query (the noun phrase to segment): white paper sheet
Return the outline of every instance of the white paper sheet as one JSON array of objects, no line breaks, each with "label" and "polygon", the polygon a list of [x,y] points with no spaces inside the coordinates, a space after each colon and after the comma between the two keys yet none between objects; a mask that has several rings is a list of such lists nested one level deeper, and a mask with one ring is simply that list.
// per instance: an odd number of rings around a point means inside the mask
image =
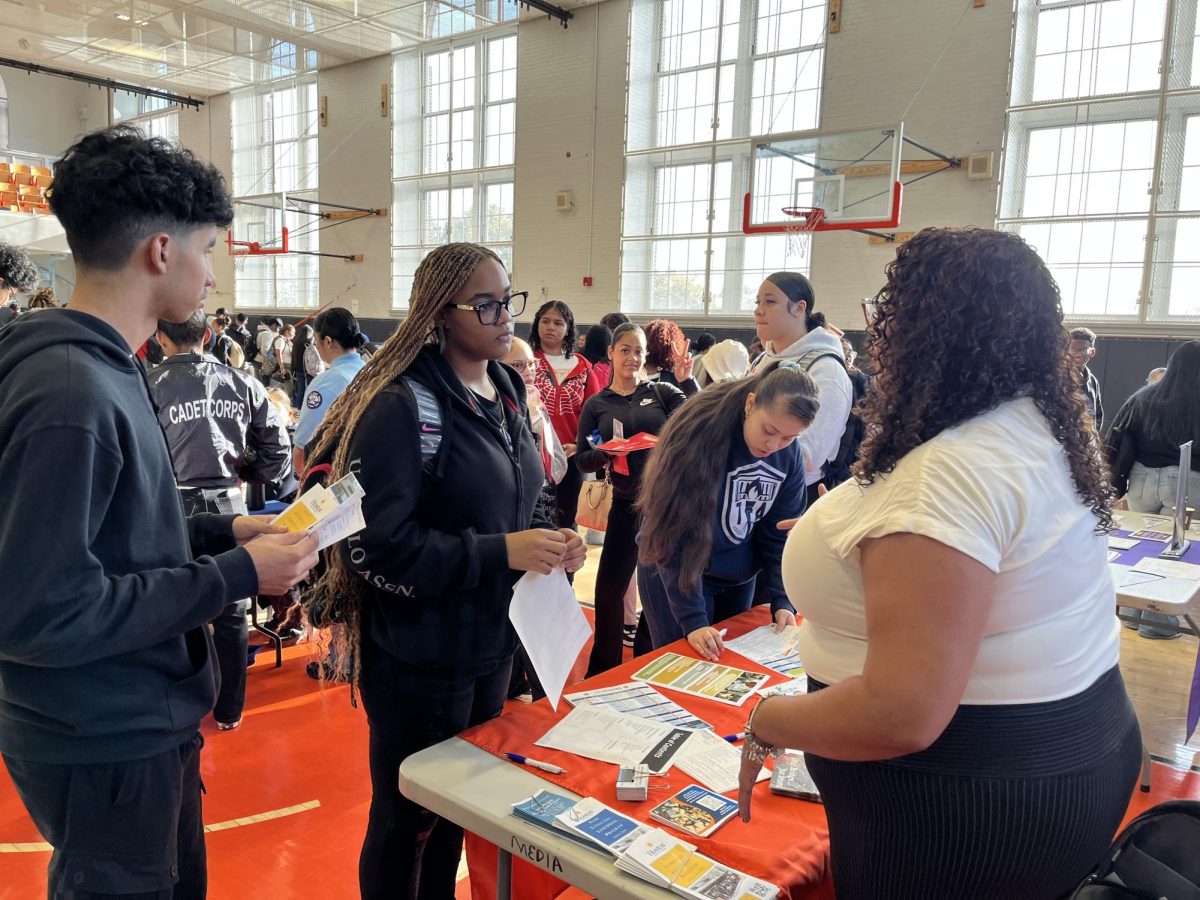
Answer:
[{"label": "white paper sheet", "polygon": [[1128,588],[1138,585],[1161,580],[1164,576],[1136,571],[1131,567],[1119,564],[1111,564],[1111,570],[1116,588],[1121,589]]},{"label": "white paper sheet", "polygon": [[568,676],[592,630],[581,610],[564,570],[556,568],[548,576],[528,571],[515,585],[509,616],[551,705],[555,710]]},{"label": "white paper sheet", "polygon": [[632,682],[625,684],[588,691],[567,694],[563,697],[574,706],[602,706],[615,711],[685,729],[712,729],[711,725],[695,716],[647,684]]},{"label": "white paper sheet", "polygon": [[799,631],[799,627],[794,625],[786,627],[782,633],[776,634],[774,625],[764,625],[737,638],[725,642],[725,648],[772,670],[793,678],[803,674],[805,669],[796,651]]},{"label": "white paper sheet", "polygon": [[[680,751],[675,762],[682,771],[713,792],[723,794],[737,789],[741,760],[740,744],[736,746],[710,731],[702,731],[695,734]],[[761,781],[770,778],[770,771],[763,769],[755,781]]]},{"label": "white paper sheet", "polygon": [[661,774],[670,768],[681,747],[693,736],[702,732],[679,729],[653,721],[614,712],[603,707],[576,707],[534,743],[538,746],[561,750],[592,759],[619,764],[647,763],[654,774]]},{"label": "white paper sheet", "polygon": [[1153,573],[1141,572],[1131,568],[1110,563],[1118,590],[1137,600],[1139,607],[1148,608],[1170,614],[1177,614],[1178,610],[1172,609],[1171,605],[1180,606],[1188,603],[1200,590],[1200,586],[1195,581],[1161,576]]},{"label": "white paper sheet", "polygon": [[1125,550],[1131,549],[1141,542],[1137,539],[1108,536],[1107,542],[1110,549]]},{"label": "white paper sheet", "polygon": [[361,499],[354,500],[340,507],[313,526],[309,530],[317,535],[319,542],[318,549],[324,549],[364,529],[365,523],[361,508]]},{"label": "white paper sheet", "polygon": [[1200,581],[1200,565],[1174,560],[1168,560],[1148,557],[1142,559],[1133,567],[1133,571],[1156,574],[1169,578],[1174,578],[1192,581]]}]

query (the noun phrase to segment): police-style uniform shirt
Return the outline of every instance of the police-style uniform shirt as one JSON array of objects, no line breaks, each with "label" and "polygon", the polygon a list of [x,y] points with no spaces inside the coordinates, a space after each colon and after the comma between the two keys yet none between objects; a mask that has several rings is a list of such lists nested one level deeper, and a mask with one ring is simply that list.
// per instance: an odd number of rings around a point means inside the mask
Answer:
[{"label": "police-style uniform shirt", "polygon": [[302,448],[306,447],[325,417],[331,405],[341,394],[365,364],[359,352],[349,352],[334,359],[329,369],[314,378],[304,399],[294,437],[296,445]]},{"label": "police-style uniform shirt", "polygon": [[262,483],[278,481],[291,472],[290,442],[284,424],[261,383],[246,373],[223,364],[210,355],[187,353],[170,357],[148,377],[157,415],[170,449],[178,484],[183,487],[230,488],[237,485],[239,478]]}]

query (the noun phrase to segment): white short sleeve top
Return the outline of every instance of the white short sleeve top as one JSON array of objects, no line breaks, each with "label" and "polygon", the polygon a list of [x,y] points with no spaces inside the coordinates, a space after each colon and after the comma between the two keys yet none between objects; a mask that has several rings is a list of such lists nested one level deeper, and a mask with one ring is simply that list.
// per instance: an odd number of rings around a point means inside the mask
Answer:
[{"label": "white short sleeve top", "polygon": [[1065,454],[1032,399],[1013,400],[944,432],[907,454],[892,472],[866,487],[847,481],[816,502],[790,533],[781,562],[787,594],[803,619],[799,640],[800,655],[812,677],[829,685],[862,673],[867,653],[865,604],[859,542],[896,533],[918,533],[958,550],[997,573],[996,589],[982,644],[961,703],[968,704],[1008,704],[1051,701],[1079,693],[1118,662],[1119,624],[1115,616],[1115,589],[1107,563],[1107,539],[1096,531],[1097,518],[1076,494]]}]

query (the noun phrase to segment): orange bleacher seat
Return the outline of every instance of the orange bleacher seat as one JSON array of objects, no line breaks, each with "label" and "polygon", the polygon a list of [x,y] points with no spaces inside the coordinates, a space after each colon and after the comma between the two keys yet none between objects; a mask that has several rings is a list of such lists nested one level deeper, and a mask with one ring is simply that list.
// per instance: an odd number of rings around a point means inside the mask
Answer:
[{"label": "orange bleacher seat", "polygon": [[48,188],[53,182],[53,176],[49,174],[39,174],[34,176],[34,183],[41,188]]},{"label": "orange bleacher seat", "polygon": [[14,192],[17,191],[17,186],[7,181],[0,181],[0,193]]},{"label": "orange bleacher seat", "polygon": [[38,166],[31,166],[31,174],[35,176],[51,176],[52,172],[49,168]]},{"label": "orange bleacher seat", "polygon": [[41,189],[36,186],[22,184],[17,186],[17,192],[23,197],[30,195],[34,195],[39,198],[41,197]]},{"label": "orange bleacher seat", "polygon": [[0,194],[0,206],[6,209],[10,209],[17,206],[20,198],[16,191],[6,191]]},{"label": "orange bleacher seat", "polygon": [[15,173],[26,174],[26,175],[30,174],[30,168],[28,164],[12,163],[9,170]]},{"label": "orange bleacher seat", "polygon": [[9,180],[18,185],[33,185],[33,176],[27,173],[22,173],[12,172]]},{"label": "orange bleacher seat", "polygon": [[10,165],[5,162],[0,162],[0,173],[6,173],[10,171]]}]

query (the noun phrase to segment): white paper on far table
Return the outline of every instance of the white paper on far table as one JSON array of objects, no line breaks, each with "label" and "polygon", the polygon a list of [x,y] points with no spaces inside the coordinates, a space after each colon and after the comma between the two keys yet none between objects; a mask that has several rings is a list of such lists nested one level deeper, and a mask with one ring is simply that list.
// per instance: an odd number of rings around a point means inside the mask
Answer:
[{"label": "white paper on far table", "polygon": [[1200,581],[1200,565],[1179,561],[1146,557],[1141,560],[1133,567],[1133,571],[1156,574],[1169,578],[1173,578],[1191,581]]},{"label": "white paper on far table", "polygon": [[1109,536],[1107,540],[1109,549],[1126,550],[1131,549],[1141,542],[1138,539]]},{"label": "white paper on far table", "polygon": [[582,612],[564,570],[556,567],[548,576],[529,571],[515,584],[509,616],[551,705],[555,710],[567,678],[592,630]]}]

